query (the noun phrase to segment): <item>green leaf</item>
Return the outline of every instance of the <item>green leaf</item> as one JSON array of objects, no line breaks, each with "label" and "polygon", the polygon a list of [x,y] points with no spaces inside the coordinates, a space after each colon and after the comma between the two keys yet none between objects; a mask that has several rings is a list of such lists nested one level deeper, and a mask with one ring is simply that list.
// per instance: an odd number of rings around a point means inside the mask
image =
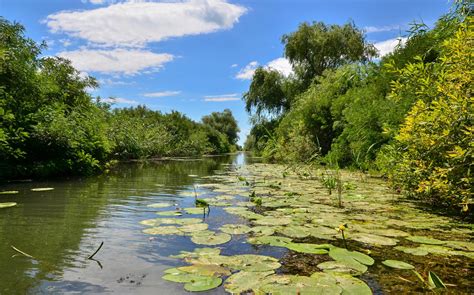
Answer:
[{"label": "green leaf", "polygon": [[218,287],[222,284],[222,279],[217,277],[198,277],[200,278],[195,278],[193,281],[189,282],[184,285],[184,289],[191,292],[198,292],[205,291],[217,288]]},{"label": "green leaf", "polygon": [[408,263],[402,261],[394,260],[386,260],[381,263],[389,267],[399,269],[414,269],[414,266]]},{"label": "green leaf", "polygon": [[433,272],[429,271],[428,275],[428,279],[429,285],[433,288],[446,288],[446,287],[442,280]]},{"label": "green leaf", "polygon": [[3,208],[7,208],[16,206],[18,204],[15,202],[3,202],[5,203],[0,203],[0,209]]}]

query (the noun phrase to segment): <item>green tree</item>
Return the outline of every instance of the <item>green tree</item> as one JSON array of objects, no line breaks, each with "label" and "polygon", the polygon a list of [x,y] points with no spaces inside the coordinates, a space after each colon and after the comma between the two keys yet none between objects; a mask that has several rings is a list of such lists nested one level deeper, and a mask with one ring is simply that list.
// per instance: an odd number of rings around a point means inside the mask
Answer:
[{"label": "green tree", "polygon": [[240,131],[238,124],[232,113],[230,109],[226,109],[222,112],[213,112],[209,115],[203,117],[202,121],[204,125],[207,125],[216,130],[220,132],[226,136],[229,143],[235,145],[239,138],[238,134]]}]

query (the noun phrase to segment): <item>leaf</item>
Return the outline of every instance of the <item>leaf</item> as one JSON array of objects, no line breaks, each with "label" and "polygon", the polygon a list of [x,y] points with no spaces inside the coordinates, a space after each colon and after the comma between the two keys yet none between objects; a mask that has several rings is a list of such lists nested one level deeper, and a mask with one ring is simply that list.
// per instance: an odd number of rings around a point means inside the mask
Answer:
[{"label": "leaf", "polygon": [[245,291],[257,289],[262,283],[265,278],[274,273],[274,271],[258,272],[241,271],[231,275],[225,282],[224,286],[226,291],[233,294],[241,294]]},{"label": "leaf", "polygon": [[0,209],[3,208],[8,208],[16,206],[18,204],[15,202],[3,202],[5,203],[0,203]]},{"label": "leaf", "polygon": [[434,238],[422,236],[409,236],[411,237],[406,237],[407,240],[418,243],[434,245],[441,245],[446,243],[446,241],[439,240]]},{"label": "leaf", "polygon": [[37,192],[50,191],[55,189],[53,188],[34,188],[32,189],[30,190],[32,191]]},{"label": "leaf", "polygon": [[394,260],[386,260],[381,263],[389,267],[399,269],[404,269],[408,270],[410,269],[414,269],[414,266],[408,263],[402,261]]},{"label": "leaf", "polygon": [[191,241],[197,244],[208,245],[217,245],[226,243],[230,241],[232,236],[226,233],[215,233],[211,231],[199,231],[201,232],[197,232],[192,235]]},{"label": "leaf", "polygon": [[429,285],[433,288],[446,288],[445,284],[443,282],[434,272],[430,271],[429,271],[428,275],[428,279]]},{"label": "leaf", "polygon": [[243,234],[247,233],[251,231],[251,228],[244,224],[226,224],[222,226],[221,225],[220,229],[222,232],[230,234]]},{"label": "leaf", "polygon": [[324,245],[322,246],[318,244],[300,243],[289,243],[285,245],[285,247],[291,250],[302,253],[319,254],[326,254],[329,252],[328,251]]},{"label": "leaf", "polygon": [[218,287],[222,284],[222,279],[217,277],[199,277],[190,282],[189,282],[184,285],[184,289],[191,292],[198,292],[205,291],[217,288]]},{"label": "leaf", "polygon": [[337,273],[332,273],[333,276],[336,280],[338,284],[343,290],[342,294],[351,295],[368,295],[372,294],[372,292],[370,288],[365,282],[350,275]]},{"label": "leaf", "polygon": [[373,265],[374,263],[374,259],[369,256],[359,252],[355,251],[349,251],[345,249],[336,247],[334,247],[330,249],[329,256],[335,260],[338,261],[349,261],[354,260],[360,263],[367,265]]}]

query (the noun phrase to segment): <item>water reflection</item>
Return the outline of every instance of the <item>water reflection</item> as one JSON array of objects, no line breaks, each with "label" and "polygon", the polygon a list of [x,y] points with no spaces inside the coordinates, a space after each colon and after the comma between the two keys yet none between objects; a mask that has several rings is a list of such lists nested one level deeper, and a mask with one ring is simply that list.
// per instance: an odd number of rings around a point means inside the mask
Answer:
[{"label": "water reflection", "polygon": [[[96,293],[110,291],[127,292],[131,287],[141,285],[139,293],[151,291],[146,286],[155,288],[156,284],[149,286],[144,282],[160,281],[162,267],[156,265],[157,261],[165,262],[170,260],[166,256],[176,248],[161,252],[157,248],[169,248],[170,241],[150,240],[141,233],[140,220],[156,216],[146,205],[165,198],[168,202],[179,202],[178,193],[189,188],[202,177],[210,175],[225,163],[232,163],[242,155],[234,156],[210,157],[205,159],[122,164],[107,175],[90,178],[41,182],[21,183],[1,185],[0,190],[19,190],[19,195],[0,195],[0,202],[17,202],[19,206],[0,210],[0,294],[11,294],[63,292]],[[94,261],[87,259],[97,248],[103,240],[105,245],[94,258],[101,262],[103,269]],[[31,192],[33,187],[54,187],[54,191],[40,192]],[[12,245],[36,258],[32,259],[13,251]],[[171,284],[167,287],[170,295],[175,289],[178,294],[183,290]],[[171,243],[187,243],[179,237]]]}]

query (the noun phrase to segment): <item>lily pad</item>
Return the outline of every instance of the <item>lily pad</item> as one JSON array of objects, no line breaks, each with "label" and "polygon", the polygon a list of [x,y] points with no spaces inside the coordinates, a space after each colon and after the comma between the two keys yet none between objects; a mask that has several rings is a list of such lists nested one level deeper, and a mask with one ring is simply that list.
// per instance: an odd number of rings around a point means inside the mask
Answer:
[{"label": "lily pad", "polygon": [[273,275],[265,278],[266,284],[258,289],[266,294],[278,295],[295,294],[312,294],[316,295],[323,294],[340,294],[342,290],[336,283],[335,280],[331,283],[327,280],[322,280],[315,277],[310,277],[294,275],[295,276],[285,275]]},{"label": "lily pad", "polygon": [[18,191],[13,190],[11,191],[2,191],[1,190],[0,195],[5,194],[17,194],[20,192]]},{"label": "lily pad", "polygon": [[359,275],[366,272],[368,267],[364,265],[355,261],[327,261],[316,265],[325,272],[332,273],[341,273],[353,275]]},{"label": "lily pad", "polygon": [[226,233],[216,233],[209,231],[201,231],[193,234],[191,238],[191,241],[197,244],[208,245],[217,245],[226,243],[230,241],[232,236]]},{"label": "lily pad", "polygon": [[44,188],[34,188],[30,190],[36,192],[50,191],[55,189],[53,188],[46,187]]},{"label": "lily pad", "polygon": [[441,245],[446,243],[446,241],[442,241],[434,238],[423,236],[409,236],[411,237],[407,237],[406,239],[413,242],[424,244],[437,245]]},{"label": "lily pad", "polygon": [[219,275],[229,276],[231,273],[228,269],[221,266],[216,265],[202,264],[197,264],[193,265],[180,267],[176,268],[180,271],[188,273],[196,274],[204,276],[221,276]]},{"label": "lily pad", "polygon": [[328,252],[325,245],[312,244],[304,243],[289,243],[285,245],[285,247],[291,250],[302,253],[317,254],[327,254]]},{"label": "lily pad", "polygon": [[15,202],[3,202],[5,203],[0,203],[0,209],[3,208],[7,208],[16,206],[18,204]]},{"label": "lily pad", "polygon": [[270,216],[266,216],[264,217],[259,219],[253,222],[258,225],[270,225],[274,226],[281,225],[287,225],[291,223],[291,218],[285,217],[279,217],[281,218]]},{"label": "lily pad", "polygon": [[147,205],[147,207],[154,208],[164,208],[172,206],[172,204],[166,203],[154,203],[156,204],[151,204]]},{"label": "lily pad", "polygon": [[275,228],[270,226],[255,226],[251,228],[251,231],[254,235],[259,236],[270,236],[274,234],[275,232]]},{"label": "lily pad", "polygon": [[429,252],[425,249],[418,247],[413,248],[402,246],[396,246],[398,247],[394,247],[394,249],[401,251],[408,254],[419,256],[424,256],[428,254]]},{"label": "lily pad", "polygon": [[203,276],[198,279],[196,279],[191,282],[189,282],[184,285],[184,289],[191,292],[198,292],[205,291],[217,288],[218,287],[222,284],[222,279],[218,277],[207,277]]},{"label": "lily pad", "polygon": [[345,249],[341,248],[334,247],[330,249],[329,256],[335,260],[338,261],[349,261],[354,260],[358,262],[369,266],[374,264],[374,259],[369,256],[359,252],[355,251],[349,251]]},{"label": "lily pad", "polygon": [[179,230],[185,233],[193,233],[206,230],[208,229],[208,224],[206,223],[199,223],[195,224],[189,224],[183,225],[180,227],[178,227]]},{"label": "lily pad", "polygon": [[227,292],[234,294],[241,294],[245,291],[253,290],[257,289],[261,285],[263,280],[270,275],[274,273],[273,271],[261,272],[255,272],[241,271],[231,275],[225,282],[224,287]]},{"label": "lily pad", "polygon": [[248,242],[252,244],[264,244],[272,246],[285,247],[293,240],[291,239],[286,237],[272,236],[258,236],[260,237],[256,237],[248,238]]},{"label": "lily pad", "polygon": [[351,294],[360,295],[371,295],[372,293],[371,289],[370,288],[365,282],[350,275],[343,274],[337,273],[333,273],[333,275],[337,282],[339,287],[341,287],[343,290],[342,294],[347,294],[347,295]]},{"label": "lily pad", "polygon": [[303,238],[309,236],[309,232],[307,228],[303,226],[291,225],[287,225],[289,226],[283,226],[278,229],[277,232],[286,236],[293,238]]},{"label": "lily pad", "polygon": [[221,225],[220,229],[222,232],[230,234],[243,234],[247,233],[251,231],[251,228],[246,225],[242,224],[226,224],[222,226]]},{"label": "lily pad", "polygon": [[155,235],[178,235],[182,234],[182,233],[178,227],[174,226],[161,226],[159,227],[155,227],[144,229],[142,232],[146,234]]},{"label": "lily pad", "polygon": [[353,233],[349,238],[360,242],[373,245],[388,246],[393,246],[397,244],[398,240],[391,238],[372,234],[366,233]]},{"label": "lily pad", "polygon": [[408,263],[402,261],[394,260],[386,260],[381,263],[389,267],[399,269],[403,269],[407,270],[414,269],[414,266]]}]

